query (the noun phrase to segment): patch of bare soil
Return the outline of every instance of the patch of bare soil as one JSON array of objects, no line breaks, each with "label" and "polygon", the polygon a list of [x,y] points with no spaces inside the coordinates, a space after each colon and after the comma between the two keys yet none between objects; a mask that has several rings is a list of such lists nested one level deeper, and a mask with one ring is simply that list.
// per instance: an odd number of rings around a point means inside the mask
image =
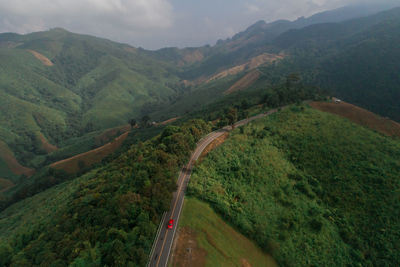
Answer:
[{"label": "patch of bare soil", "polygon": [[45,56],[33,50],[27,50],[31,53],[46,66],[51,66],[55,65],[50,61],[52,60],[49,59]]},{"label": "patch of bare soil", "polygon": [[49,143],[47,139],[46,139],[42,133],[39,133],[39,138],[41,142],[42,148],[48,153],[50,153],[58,150],[58,147]]},{"label": "patch of bare soil", "polygon": [[253,267],[251,265],[246,259],[242,258],[241,261],[241,266],[244,267]]},{"label": "patch of bare soil", "polygon": [[124,50],[131,53],[136,53],[137,51],[137,49],[133,47],[127,46],[128,47],[124,47]]},{"label": "patch of bare soil", "polygon": [[204,157],[211,151],[220,145],[223,144],[228,137],[229,135],[228,131],[227,133],[225,133],[219,137],[217,138],[208,145],[207,146],[203,151],[199,158],[198,162],[201,162]]},{"label": "patch of bare soil", "polygon": [[381,117],[371,112],[354,105],[341,101],[340,103],[330,102],[315,102],[309,103],[312,107],[321,111],[328,112],[348,119],[355,123],[375,130],[386,135],[391,136],[396,136],[400,137],[400,124],[387,118]]},{"label": "patch of bare soil", "polygon": [[197,240],[196,234],[190,227],[184,227],[178,230],[177,235],[174,242],[175,246],[173,250],[172,259],[172,267],[185,267],[189,266],[194,267],[201,267],[205,266],[206,259],[207,253],[204,249],[199,247]]},{"label": "patch of bare soil", "polygon": [[174,122],[179,119],[181,118],[179,117],[174,117],[176,118],[172,118],[156,124],[157,125],[166,125],[170,123]]},{"label": "patch of bare soil", "polygon": [[105,130],[102,134],[96,137],[95,141],[96,145],[100,145],[110,141],[117,136],[130,131],[131,127],[129,124],[128,124],[118,127]]},{"label": "patch of bare soil", "polygon": [[36,170],[25,167],[18,163],[18,162],[13,153],[5,143],[0,141],[0,158],[2,158],[13,173],[17,175],[25,175],[28,177],[32,176],[35,172],[35,171]]},{"label": "patch of bare soil", "polygon": [[7,179],[1,178],[0,179],[0,193],[2,193],[13,187],[15,184],[11,181]]},{"label": "patch of bare soil", "polygon": [[198,50],[194,50],[194,51],[187,52],[183,57],[181,61],[177,64],[181,67],[184,66],[188,64],[192,64],[203,60],[204,59],[204,55]]},{"label": "patch of bare soil", "polygon": [[50,165],[50,167],[63,170],[69,173],[77,173],[82,169],[90,166],[96,163],[98,163],[106,157],[116,151],[123,143],[130,132],[126,132],[112,141],[96,149],[74,156],[73,157],[56,162]]},{"label": "patch of bare soil", "polygon": [[264,53],[249,60],[247,63],[240,65],[234,67],[221,72],[213,76],[206,81],[207,82],[208,82],[226,77],[230,75],[234,75],[246,70],[251,70],[256,68],[261,65],[268,63],[270,64],[278,60],[285,58],[285,54],[272,54]]},{"label": "patch of bare soil", "polygon": [[249,73],[242,78],[233,85],[227,90],[223,93],[226,95],[230,94],[234,92],[246,89],[259,79],[260,75],[259,71],[257,70],[253,70],[253,71]]}]

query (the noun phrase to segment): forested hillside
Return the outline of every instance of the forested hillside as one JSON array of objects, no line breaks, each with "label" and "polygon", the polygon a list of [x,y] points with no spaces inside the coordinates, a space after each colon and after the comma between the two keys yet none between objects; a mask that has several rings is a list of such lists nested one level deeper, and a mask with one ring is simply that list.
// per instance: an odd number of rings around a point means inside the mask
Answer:
[{"label": "forested hillside", "polygon": [[399,50],[395,44],[400,41],[400,7],[367,17],[339,23],[334,23],[313,25],[302,29],[288,31],[272,41],[277,49],[283,49],[291,56],[283,66],[274,71],[282,72],[298,71],[310,83],[321,86],[333,95],[387,117],[400,121],[400,107],[398,99],[400,99],[400,78],[396,70],[400,63],[400,57]]},{"label": "forested hillside", "polygon": [[[170,97],[175,96],[180,90],[179,79],[176,75],[176,68],[166,63],[153,59],[131,46],[89,36],[74,34],[62,29],[57,28],[49,31],[25,35],[9,34],[0,34],[0,125],[0,141],[8,146],[7,151],[0,149],[0,163],[8,167],[0,173],[0,177],[9,179],[18,184],[18,175],[10,166],[10,159],[16,158],[21,164],[33,168],[40,168],[52,158],[60,159],[60,155],[71,156],[69,152],[54,153],[59,149],[70,146],[69,140],[80,138],[88,140],[84,135],[101,130],[96,134],[101,136],[102,130],[127,124],[130,119],[135,119],[139,122],[144,115],[143,107],[152,103],[168,102]],[[80,147],[87,150],[73,149],[80,153],[89,150],[86,144]]]},{"label": "forested hillside", "polygon": [[[357,17],[372,14],[372,10],[337,10],[294,21],[259,22],[230,39],[199,48],[167,48],[151,51],[90,36],[74,34],[60,28],[24,35],[7,33],[0,36],[0,266],[145,266],[160,217],[169,206],[178,171],[187,160],[197,141],[211,131],[274,108],[292,105],[272,116],[232,132],[226,143],[212,152],[195,168],[189,190],[191,196],[207,203],[229,223],[274,257],[281,266],[354,266],[399,266],[399,232],[400,143],[398,137],[387,137],[338,117],[317,111],[302,103],[307,100],[328,100],[327,95],[338,97],[400,122],[400,77],[397,70],[400,65],[400,8],[362,18]],[[74,173],[52,168],[50,164],[115,141],[122,128],[126,142],[92,165],[76,160]],[[167,126],[160,122],[167,120],[174,124]]]},{"label": "forested hillside", "polygon": [[305,266],[310,265],[333,266],[359,265],[366,266],[397,266],[400,262],[398,255],[399,245],[397,241],[400,228],[399,215],[400,157],[400,140],[389,138],[330,114],[320,112],[304,106],[294,106],[289,109],[240,129],[236,129],[222,146],[211,152],[195,169],[189,188],[190,194],[210,203],[214,209],[246,235],[256,241],[260,247],[272,254],[281,266]]},{"label": "forested hillside", "polygon": [[176,177],[180,168],[186,161],[196,143],[202,136],[210,131],[210,126],[202,120],[188,122],[180,127],[167,127],[162,134],[150,140],[133,146],[126,152],[110,163],[70,182],[65,183],[18,203],[0,214],[0,266],[24,266],[41,265],[66,266],[70,264],[74,266],[145,266],[162,212],[168,209],[172,194],[176,187]]}]

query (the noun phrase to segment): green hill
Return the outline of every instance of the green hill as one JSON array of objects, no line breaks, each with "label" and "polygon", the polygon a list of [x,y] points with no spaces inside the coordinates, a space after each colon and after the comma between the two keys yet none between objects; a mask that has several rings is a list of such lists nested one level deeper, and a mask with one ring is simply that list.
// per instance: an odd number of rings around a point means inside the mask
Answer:
[{"label": "green hill", "polygon": [[398,237],[400,229],[399,215],[400,155],[400,140],[386,137],[333,115],[320,112],[304,106],[294,106],[289,109],[234,131],[225,143],[210,153],[195,169],[189,187],[190,194],[209,203],[224,218],[253,240],[266,251],[272,254],[281,266],[344,266],[351,265],[374,266],[396,266],[400,264]]},{"label": "green hill", "polygon": [[129,119],[134,118],[140,119],[144,115],[142,108],[150,103],[167,102],[169,98],[177,93],[179,80],[176,74],[176,68],[164,62],[158,61],[130,46],[88,36],[75,34],[57,28],[46,32],[33,33],[28,35],[0,34],[0,95],[2,110],[0,114],[0,140],[8,144],[21,162],[30,166],[34,166],[35,157],[46,153],[41,147],[40,137],[43,135],[51,144],[62,147],[66,140],[94,131],[126,124]]},{"label": "green hill", "polygon": [[331,94],[384,116],[400,121],[400,106],[398,102],[400,98],[400,79],[396,72],[396,68],[400,63],[400,55],[396,45],[400,39],[400,7],[366,17],[338,23],[317,24],[302,29],[286,31],[272,42],[276,49],[282,49],[292,56],[279,71],[289,71],[301,73],[308,83],[318,85],[328,90]]},{"label": "green hill", "polygon": [[145,266],[161,215],[168,208],[173,192],[176,188],[176,176],[180,168],[188,159],[190,152],[201,137],[210,131],[210,126],[203,121],[197,120],[187,122],[178,127],[168,127],[158,136],[145,142],[134,145],[109,163],[80,177],[57,186],[15,204],[0,213],[0,266],[29,266],[33,265],[74,266]]}]

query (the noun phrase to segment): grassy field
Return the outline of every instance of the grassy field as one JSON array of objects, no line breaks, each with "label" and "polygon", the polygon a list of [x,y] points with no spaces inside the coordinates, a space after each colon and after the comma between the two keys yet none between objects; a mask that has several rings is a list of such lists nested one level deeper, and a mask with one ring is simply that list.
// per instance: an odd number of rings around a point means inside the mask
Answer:
[{"label": "grassy field", "polygon": [[[233,228],[221,219],[212,209],[209,205],[195,198],[187,197],[185,201],[177,236],[175,243],[175,248],[170,266],[178,267],[179,266],[239,266],[248,266],[259,267],[277,266],[272,257],[264,252],[255,244],[243,235],[239,233]],[[190,253],[188,251],[189,247]]]},{"label": "grassy field", "polygon": [[400,137],[400,124],[387,118],[381,117],[369,111],[348,103],[342,101],[340,104],[336,103],[328,102],[313,102],[309,105],[319,110],[335,114],[348,119],[360,125],[364,126],[382,133],[389,136],[395,136]]},{"label": "grassy field", "polygon": [[400,161],[400,142],[355,124],[345,119],[304,106],[293,107],[234,131],[224,144],[211,151],[195,169],[189,187],[189,193],[207,202],[226,220],[230,222],[244,234],[252,239],[265,251],[270,252],[281,266],[343,266],[347,265],[378,266],[396,266],[400,261],[397,251],[400,249],[397,241],[400,231],[399,211]]}]

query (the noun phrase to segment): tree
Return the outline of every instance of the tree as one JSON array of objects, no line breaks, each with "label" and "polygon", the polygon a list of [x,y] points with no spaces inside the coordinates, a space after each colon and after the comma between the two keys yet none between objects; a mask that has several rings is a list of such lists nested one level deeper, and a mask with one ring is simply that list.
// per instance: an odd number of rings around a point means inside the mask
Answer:
[{"label": "tree", "polygon": [[238,116],[238,113],[236,108],[232,108],[232,110],[231,108],[227,114],[228,123],[233,127],[231,128],[234,128],[234,124],[237,120]]},{"label": "tree", "polygon": [[132,129],[136,124],[137,124],[136,119],[131,119],[130,118],[129,123]]},{"label": "tree", "polygon": [[13,251],[12,247],[8,244],[0,244],[0,266],[6,266],[10,264],[12,255],[13,255]]},{"label": "tree", "polygon": [[298,83],[301,79],[300,75],[297,73],[293,73],[289,74],[286,78],[286,87],[289,88],[294,84]]},{"label": "tree", "polygon": [[147,115],[146,115],[142,117],[141,121],[142,127],[146,127],[148,124],[150,120],[150,117]]}]

